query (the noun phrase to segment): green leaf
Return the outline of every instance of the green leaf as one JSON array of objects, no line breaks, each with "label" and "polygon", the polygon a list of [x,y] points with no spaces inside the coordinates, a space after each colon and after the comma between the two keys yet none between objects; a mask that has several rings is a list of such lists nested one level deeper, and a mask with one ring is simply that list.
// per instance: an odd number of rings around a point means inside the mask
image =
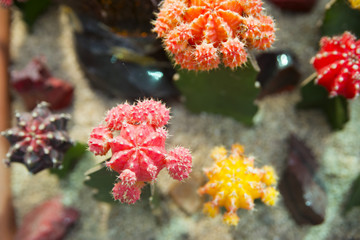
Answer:
[{"label": "green leaf", "polygon": [[111,192],[114,185],[117,179],[118,175],[118,173],[114,171],[110,171],[105,165],[105,161],[91,169],[86,173],[85,172],[86,178],[84,183],[88,186],[95,189],[95,191],[94,198],[100,201],[111,203],[116,203],[113,198]]},{"label": "green leaf", "polygon": [[199,72],[183,70],[178,70],[179,79],[174,82],[185,98],[185,104],[189,110],[199,113],[200,112],[207,112],[220,114],[231,117],[247,125],[252,125],[254,116],[259,108],[253,103],[259,93],[259,89],[255,87],[255,81],[257,74],[257,72],[250,63],[246,67],[236,70],[222,68],[205,72]]},{"label": "green leaf", "polygon": [[31,31],[35,22],[40,15],[47,9],[51,2],[51,0],[27,0],[29,1],[23,2],[15,1],[15,5],[21,10],[23,17],[24,21],[26,22],[28,26],[30,31]]},{"label": "green leaf", "polygon": [[321,29],[322,36],[327,36],[340,35],[346,31],[350,31],[358,37],[360,37],[360,29],[359,25],[360,21],[360,11],[355,9],[351,9],[349,2],[346,0],[337,0],[333,2],[333,3],[325,13],[325,15]]},{"label": "green leaf", "polygon": [[348,213],[353,207],[360,206],[360,174],[354,181],[350,190],[350,194],[344,206],[344,214]]},{"label": "green leaf", "polygon": [[87,145],[82,143],[77,142],[74,146],[69,149],[65,154],[62,163],[62,168],[60,169],[50,169],[50,173],[57,175],[60,179],[66,177],[71,170],[75,167],[78,162],[84,155],[87,151]]},{"label": "green leaf", "polygon": [[323,87],[315,84],[313,80],[301,88],[301,93],[302,99],[300,103],[296,106],[303,109],[318,109],[324,112],[326,116],[329,123],[333,130],[341,130],[349,119],[349,113],[347,100],[344,97],[340,96],[329,98],[327,90]]}]

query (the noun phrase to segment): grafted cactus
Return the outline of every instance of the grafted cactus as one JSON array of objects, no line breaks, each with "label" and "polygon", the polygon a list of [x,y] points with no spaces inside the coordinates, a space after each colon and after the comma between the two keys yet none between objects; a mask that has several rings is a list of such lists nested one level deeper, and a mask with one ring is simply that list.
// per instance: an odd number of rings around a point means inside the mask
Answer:
[{"label": "grafted cactus", "polygon": [[167,152],[165,148],[165,141],[167,137],[167,131],[165,126],[170,118],[169,111],[161,102],[150,100],[139,101],[136,105],[121,104],[111,109],[107,114],[104,123],[93,129],[88,142],[89,148],[95,155],[104,155],[111,149],[112,155],[111,159],[106,162],[106,166],[110,169],[119,173],[119,180],[115,185],[112,191],[115,199],[125,203],[132,204],[136,202],[140,197],[142,187],[148,182],[152,182],[156,180],[158,174],[163,168],[167,168],[168,172],[174,179],[181,180],[188,177],[191,171],[192,159],[189,150],[182,147],[177,147],[171,151]]},{"label": "grafted cactus", "polygon": [[74,144],[67,132],[67,123],[70,118],[70,116],[66,114],[52,114],[48,108],[48,104],[46,102],[42,102],[30,113],[17,113],[16,115],[17,123],[15,127],[0,133],[7,138],[11,145],[11,146],[6,156],[5,163],[9,165],[13,162],[23,163],[28,169],[28,170],[34,174],[46,168],[55,168],[61,166],[64,153]]}]

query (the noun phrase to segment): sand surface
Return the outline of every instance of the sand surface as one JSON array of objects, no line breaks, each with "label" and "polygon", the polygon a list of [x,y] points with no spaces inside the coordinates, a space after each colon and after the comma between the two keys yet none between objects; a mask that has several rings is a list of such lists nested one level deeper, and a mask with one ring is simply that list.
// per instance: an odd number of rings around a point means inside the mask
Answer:
[{"label": "sand surface", "polygon": [[[200,208],[189,214],[180,207],[169,194],[176,183],[164,172],[160,174],[155,190],[162,196],[158,208],[152,208],[146,198],[133,206],[118,204],[112,205],[95,201],[92,197],[92,190],[83,185],[84,173],[104,158],[89,159],[80,163],[68,179],[60,181],[46,171],[33,175],[28,174],[23,166],[16,164],[12,165],[13,192],[18,224],[27,212],[43,201],[53,196],[62,195],[65,203],[78,208],[81,213],[81,221],[66,238],[75,240],[142,239],[146,240],[179,239],[230,239],[304,239],[311,240],[334,239],[360,239],[360,230],[358,226],[360,210],[356,208],[345,217],[341,215],[342,205],[353,180],[360,172],[360,137],[360,103],[358,99],[350,103],[351,118],[343,131],[331,132],[323,115],[316,111],[297,111],[294,106],[300,100],[298,89],[292,92],[266,98],[259,103],[260,108],[254,127],[247,127],[230,118],[209,114],[194,114],[187,111],[181,103],[170,102],[172,119],[169,128],[171,137],[167,143],[169,148],[182,145],[191,149],[194,163],[193,178],[202,176],[202,168],[212,166],[212,160],[209,156],[210,151],[214,146],[221,145],[230,148],[232,144],[237,142],[245,145],[247,154],[255,156],[257,165],[273,164],[280,176],[283,169],[287,153],[286,139],[290,133],[295,133],[312,148],[320,164],[319,176],[324,183],[327,190],[328,202],[325,222],[318,226],[298,226],[290,217],[281,198],[275,207],[268,207],[259,203],[254,211],[239,210],[240,222],[236,229],[223,224],[220,216],[213,219],[203,215]],[[54,7],[39,19],[32,34],[27,33],[18,12],[14,11],[12,26],[12,40],[11,45],[12,69],[22,69],[33,56],[44,55],[54,76],[65,79],[76,86],[74,104],[65,111],[71,114],[70,133],[74,140],[86,142],[90,131],[102,121],[108,109],[125,99],[111,99],[90,87],[79,67],[73,48],[71,27],[66,14]],[[274,16],[278,28],[276,41],[272,50],[290,50],[297,54],[300,61],[299,69],[304,79],[314,71],[308,61],[315,53],[319,36],[317,23],[321,20],[326,0],[319,0],[312,12],[307,14],[283,13],[278,9],[266,3],[267,13]],[[12,109],[21,112],[25,108],[15,94]]]}]

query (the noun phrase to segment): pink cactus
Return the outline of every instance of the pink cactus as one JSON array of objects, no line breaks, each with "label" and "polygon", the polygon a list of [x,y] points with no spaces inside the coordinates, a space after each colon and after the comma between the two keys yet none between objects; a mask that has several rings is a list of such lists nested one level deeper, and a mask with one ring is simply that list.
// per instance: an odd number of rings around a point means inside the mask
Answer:
[{"label": "pink cactus", "polygon": [[6,7],[13,5],[12,4],[12,0],[0,0],[0,5]]},{"label": "pink cactus", "polygon": [[121,173],[120,178],[124,170],[128,170],[135,173],[137,181],[151,181],[155,180],[160,170],[164,167],[166,154],[165,145],[165,136],[156,131],[156,129],[147,124],[133,125],[124,123],[119,136],[113,138],[109,141],[112,152],[112,158],[105,164],[110,168],[116,172]]},{"label": "pink cactus", "polygon": [[0,0],[0,5],[6,7],[8,7],[12,5],[13,4],[13,0]]},{"label": "pink cactus", "polygon": [[[8,7],[12,6],[14,1],[12,0],[0,0],[0,5],[4,7]],[[17,0],[20,2],[24,2],[28,0],[26,0]]]},{"label": "pink cactus", "polygon": [[188,149],[181,147],[177,147],[169,152],[167,160],[167,168],[171,177],[177,180],[182,180],[188,177],[191,170],[192,164],[192,160],[191,155]]},{"label": "pink cactus", "polygon": [[233,69],[242,65],[247,61],[246,49],[254,48],[263,50],[270,47],[275,39],[274,30],[274,23],[271,17],[267,16],[262,13],[262,4],[261,0],[242,0],[238,1],[230,0],[165,0],[162,4],[156,20],[154,30],[164,41],[165,48],[170,54],[174,55],[175,63],[186,69],[193,70],[208,70],[217,68],[221,61],[224,65]]},{"label": "pink cactus", "polygon": [[316,79],[316,83],[326,88],[329,92],[331,96],[341,95],[349,99],[355,98],[360,92],[360,40],[356,40],[355,36],[348,32],[346,32],[342,35],[331,38],[327,37],[323,37],[320,42],[321,49],[311,61],[318,74]]},{"label": "pink cactus", "polygon": [[111,131],[106,128],[108,127],[104,126],[101,125],[99,126],[93,130],[90,136],[89,143],[90,151],[94,153],[96,154],[94,155],[104,155],[109,151],[110,147],[108,140],[110,140],[113,136]]},{"label": "pink cactus", "polygon": [[129,204],[133,204],[139,199],[140,199],[141,192],[141,188],[145,185],[143,182],[136,182],[132,185],[127,184],[121,181],[120,181],[115,184],[115,185],[112,191],[113,191],[113,195],[115,200],[120,200],[120,202]]},{"label": "pink cactus", "polygon": [[[106,162],[106,166],[120,174],[119,181],[115,185],[113,189],[114,198],[124,203],[133,204],[140,198],[141,188],[148,182],[154,182],[162,169],[167,168],[170,174],[174,179],[181,180],[188,177],[191,171],[192,159],[191,155],[188,149],[178,147],[168,153],[165,148],[165,141],[167,137],[167,131],[164,127],[170,119],[169,110],[160,102],[152,100],[139,101],[136,105],[121,104],[111,109],[108,113],[105,119],[106,125],[100,125],[93,129],[88,142],[89,148],[95,155],[104,155],[111,149],[112,155],[111,159]],[[114,133],[119,130],[119,134]]]}]

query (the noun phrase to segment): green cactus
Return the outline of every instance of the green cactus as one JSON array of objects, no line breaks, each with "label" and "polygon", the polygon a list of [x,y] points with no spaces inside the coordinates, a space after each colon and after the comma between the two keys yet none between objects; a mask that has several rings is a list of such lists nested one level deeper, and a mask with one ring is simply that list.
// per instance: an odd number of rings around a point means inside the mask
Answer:
[{"label": "green cactus", "polygon": [[253,118],[259,108],[254,103],[254,102],[259,92],[259,89],[255,87],[255,81],[257,74],[257,72],[252,65],[248,62],[247,66],[233,71],[233,70],[222,68],[205,72],[199,72],[183,70],[179,70],[175,83],[185,98],[185,104],[189,110],[199,113],[203,111],[232,117],[237,120],[247,125],[251,125],[253,122]]}]

